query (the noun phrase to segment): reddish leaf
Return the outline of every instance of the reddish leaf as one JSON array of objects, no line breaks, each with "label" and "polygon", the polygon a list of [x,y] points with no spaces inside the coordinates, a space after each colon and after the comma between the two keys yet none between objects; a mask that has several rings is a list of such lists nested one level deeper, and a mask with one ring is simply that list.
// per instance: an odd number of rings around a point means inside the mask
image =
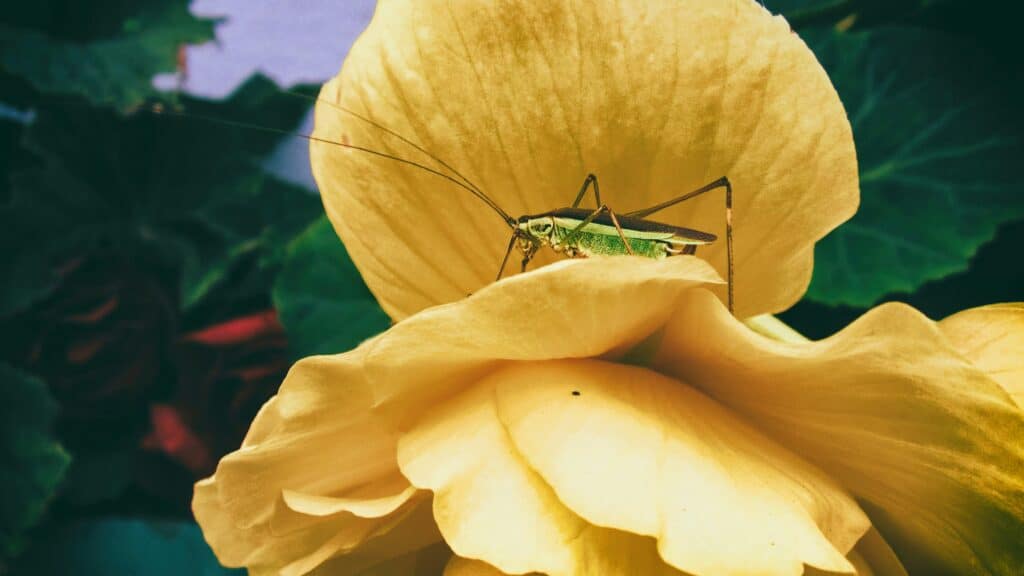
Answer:
[{"label": "reddish leaf", "polygon": [[192,471],[198,474],[204,474],[212,470],[212,461],[208,451],[202,442],[184,422],[176,409],[170,405],[156,404],[150,408],[150,416],[152,428],[150,433],[143,441],[143,447],[160,450]]}]

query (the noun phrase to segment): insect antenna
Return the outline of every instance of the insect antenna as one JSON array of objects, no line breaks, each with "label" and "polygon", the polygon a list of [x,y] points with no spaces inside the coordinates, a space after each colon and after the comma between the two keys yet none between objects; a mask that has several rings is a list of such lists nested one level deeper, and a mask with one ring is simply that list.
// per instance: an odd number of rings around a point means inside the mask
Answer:
[{"label": "insect antenna", "polygon": [[413,143],[382,127],[380,128],[402,139],[437,161],[463,179],[465,183],[448,174],[415,161],[369,148],[305,134],[244,122],[199,114],[189,113],[167,108],[160,104],[156,104],[142,109],[158,115],[167,115],[203,121],[246,129],[301,138],[308,141],[331,145],[366,153],[415,167],[442,178],[466,190],[481,200],[499,215],[511,228],[515,229],[515,220],[504,211],[492,200],[464,177],[446,164]]},{"label": "insect antenna", "polygon": [[482,189],[453,167],[442,159],[403,135],[363,115],[337,103],[299,92],[290,90],[284,90],[280,92],[316,103],[323,103],[360,120],[398,139],[427,156],[463,180],[466,184],[485,195]]}]

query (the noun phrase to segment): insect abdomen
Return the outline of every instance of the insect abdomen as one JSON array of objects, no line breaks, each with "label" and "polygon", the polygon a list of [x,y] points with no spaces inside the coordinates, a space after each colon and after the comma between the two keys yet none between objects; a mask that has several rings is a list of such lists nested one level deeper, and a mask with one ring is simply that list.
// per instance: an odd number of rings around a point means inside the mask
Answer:
[{"label": "insect abdomen", "polygon": [[[608,256],[629,254],[619,235],[610,235],[580,231],[571,242],[571,246],[563,245],[563,249],[574,250],[584,256],[604,255]],[[668,246],[664,241],[660,240],[637,238],[629,238],[630,247],[635,255],[655,259],[660,259],[669,255]],[[558,228],[555,233],[563,240],[569,235],[569,230]]]}]

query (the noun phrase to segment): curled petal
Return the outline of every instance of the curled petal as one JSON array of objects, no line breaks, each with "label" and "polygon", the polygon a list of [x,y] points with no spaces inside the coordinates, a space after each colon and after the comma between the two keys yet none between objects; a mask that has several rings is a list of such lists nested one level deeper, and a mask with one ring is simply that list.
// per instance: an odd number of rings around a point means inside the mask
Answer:
[{"label": "curled petal", "polygon": [[956,349],[997,382],[1012,396],[1018,406],[1024,407],[1024,303],[1014,303],[987,306],[963,311],[939,322],[938,326]]},{"label": "curled petal", "polygon": [[[750,0],[596,0],[585,2],[538,0],[389,0],[380,2],[372,23],[352,48],[340,75],[324,86],[316,111],[316,137],[387,152],[460,178],[414,147],[339,109],[340,105],[400,133],[458,170],[512,217],[569,206],[588,173],[598,175],[603,201],[620,214],[652,206],[725,176],[733,182],[737,311],[740,317],[785,309],[801,297],[811,277],[813,243],[854,213],[859,199],[856,160],[850,127],[838,96],[814,56],[786,22]],[[500,216],[469,191],[424,170],[374,155],[315,141],[311,144],[313,168],[330,218],[371,290],[395,320],[436,304],[457,300],[494,280],[510,231]],[[699,251],[725,276],[725,193],[720,189],[653,215],[653,220],[715,233],[720,241]],[[597,206],[589,196],[583,206]]]},{"label": "curled petal", "polygon": [[[263,407],[241,449],[223,458],[214,476],[197,484],[192,507],[206,538],[224,565],[249,567],[250,572],[298,576],[309,572],[330,558],[351,550],[390,531],[409,518],[423,498],[404,478],[397,474],[392,437],[368,416],[353,416],[350,405],[315,402],[301,410],[289,410],[278,396]],[[292,393],[301,398],[312,399],[306,394],[319,377],[339,373],[309,368],[315,358],[288,379]],[[405,540],[429,543],[439,539],[435,527]],[[339,445],[338,437],[364,438],[353,445]],[[317,419],[333,411],[338,418],[328,422]],[[345,397],[344,385],[334,387],[337,394]]]},{"label": "curled petal", "polygon": [[411,429],[398,444],[401,470],[417,486],[435,491],[435,517],[446,540],[458,555],[482,559],[508,573],[534,571],[550,574],[709,574],[802,574],[804,562],[837,572],[854,573],[844,556],[868,527],[867,519],[850,497],[821,473],[746,426],[711,401],[683,385],[643,369],[591,361],[565,361],[554,363],[516,365],[491,375],[468,392],[446,403]]},{"label": "curled petal", "polygon": [[[375,406],[416,414],[425,405],[470,384],[484,370],[494,367],[499,361],[523,361],[620,355],[647,337],[667,320],[675,302],[681,294],[696,287],[720,284],[721,280],[706,262],[687,256],[655,261],[626,257],[563,261],[486,288],[459,304],[437,307],[404,321],[345,357],[345,363],[360,367],[351,374],[363,380]],[[324,395],[331,395],[332,380],[323,378]]]},{"label": "curled petal", "polygon": [[[429,500],[424,507],[423,498],[411,500],[392,514],[382,518],[366,519],[342,512],[328,517],[309,517],[277,506],[271,520],[248,528],[237,527],[230,522],[238,517],[228,513],[222,506],[223,498],[217,491],[218,487],[212,478],[197,483],[192,507],[207,539],[222,563],[229,566],[245,566],[253,576],[300,576],[310,573],[330,558],[349,552],[362,545],[357,554],[343,557],[353,569],[366,567],[401,553],[410,546],[422,547],[440,539],[433,523],[415,519],[426,517],[429,521]],[[234,514],[245,514],[246,510],[233,510]],[[259,513],[258,507],[254,506],[251,512]]]},{"label": "curled petal", "polygon": [[353,550],[346,550],[344,555],[335,555],[310,572],[310,576],[337,576],[342,575],[365,576],[438,576],[451,557],[451,550],[442,542],[432,515],[431,505],[428,499],[419,503],[413,512],[391,530]]},{"label": "curled petal", "polygon": [[907,572],[899,558],[877,530],[873,527],[858,543],[851,555],[853,563],[857,568],[858,576],[908,576]]},{"label": "curled petal", "polygon": [[415,495],[416,491],[402,475],[396,473],[389,478],[381,478],[348,493],[343,497],[323,496],[282,489],[282,496],[285,503],[292,510],[310,516],[331,516],[345,511],[362,518],[378,518],[391,514]]},{"label": "curled petal", "polygon": [[1024,529],[1024,431],[1024,415],[989,377],[954,350],[932,321],[904,305],[887,305],[874,309],[835,336],[819,342],[791,343],[764,338],[748,330],[713,302],[710,294],[694,291],[685,295],[668,325],[653,363],[658,369],[697,386],[800,455],[839,480],[861,500],[875,525],[893,546],[911,573],[1016,574],[1024,563],[1024,547],[1019,545]]},{"label": "curled petal", "polygon": [[[861,539],[854,548],[847,556],[856,571],[856,576],[909,576],[898,557],[873,526]],[[804,576],[828,576],[833,573],[810,567],[804,572]]]}]

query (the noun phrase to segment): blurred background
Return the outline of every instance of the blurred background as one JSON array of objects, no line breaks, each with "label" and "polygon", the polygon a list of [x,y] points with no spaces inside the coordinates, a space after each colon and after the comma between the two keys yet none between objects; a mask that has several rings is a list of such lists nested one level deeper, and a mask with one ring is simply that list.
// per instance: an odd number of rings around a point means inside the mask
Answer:
[{"label": "blurred background", "polygon": [[[221,568],[207,548],[188,510],[193,481],[210,474],[220,456],[238,447],[252,416],[277,387],[293,360],[310,354],[342,352],[389,326],[387,318],[375,303],[322,214],[303,139],[149,111],[154,106],[299,133],[311,131],[309,112],[319,84],[337,72],[348,48],[373,15],[373,0],[91,0],[37,0],[4,6],[0,19],[0,574],[155,575],[245,573]],[[765,6],[785,16],[818,55],[845,103],[853,125],[861,168],[862,204],[857,216],[818,244],[814,279],[805,299],[781,317],[811,338],[828,336],[881,300],[905,300],[937,319],[971,306],[1024,299],[1024,177],[1021,173],[1024,87],[1016,17],[1003,3],[989,0],[778,0]]]}]

